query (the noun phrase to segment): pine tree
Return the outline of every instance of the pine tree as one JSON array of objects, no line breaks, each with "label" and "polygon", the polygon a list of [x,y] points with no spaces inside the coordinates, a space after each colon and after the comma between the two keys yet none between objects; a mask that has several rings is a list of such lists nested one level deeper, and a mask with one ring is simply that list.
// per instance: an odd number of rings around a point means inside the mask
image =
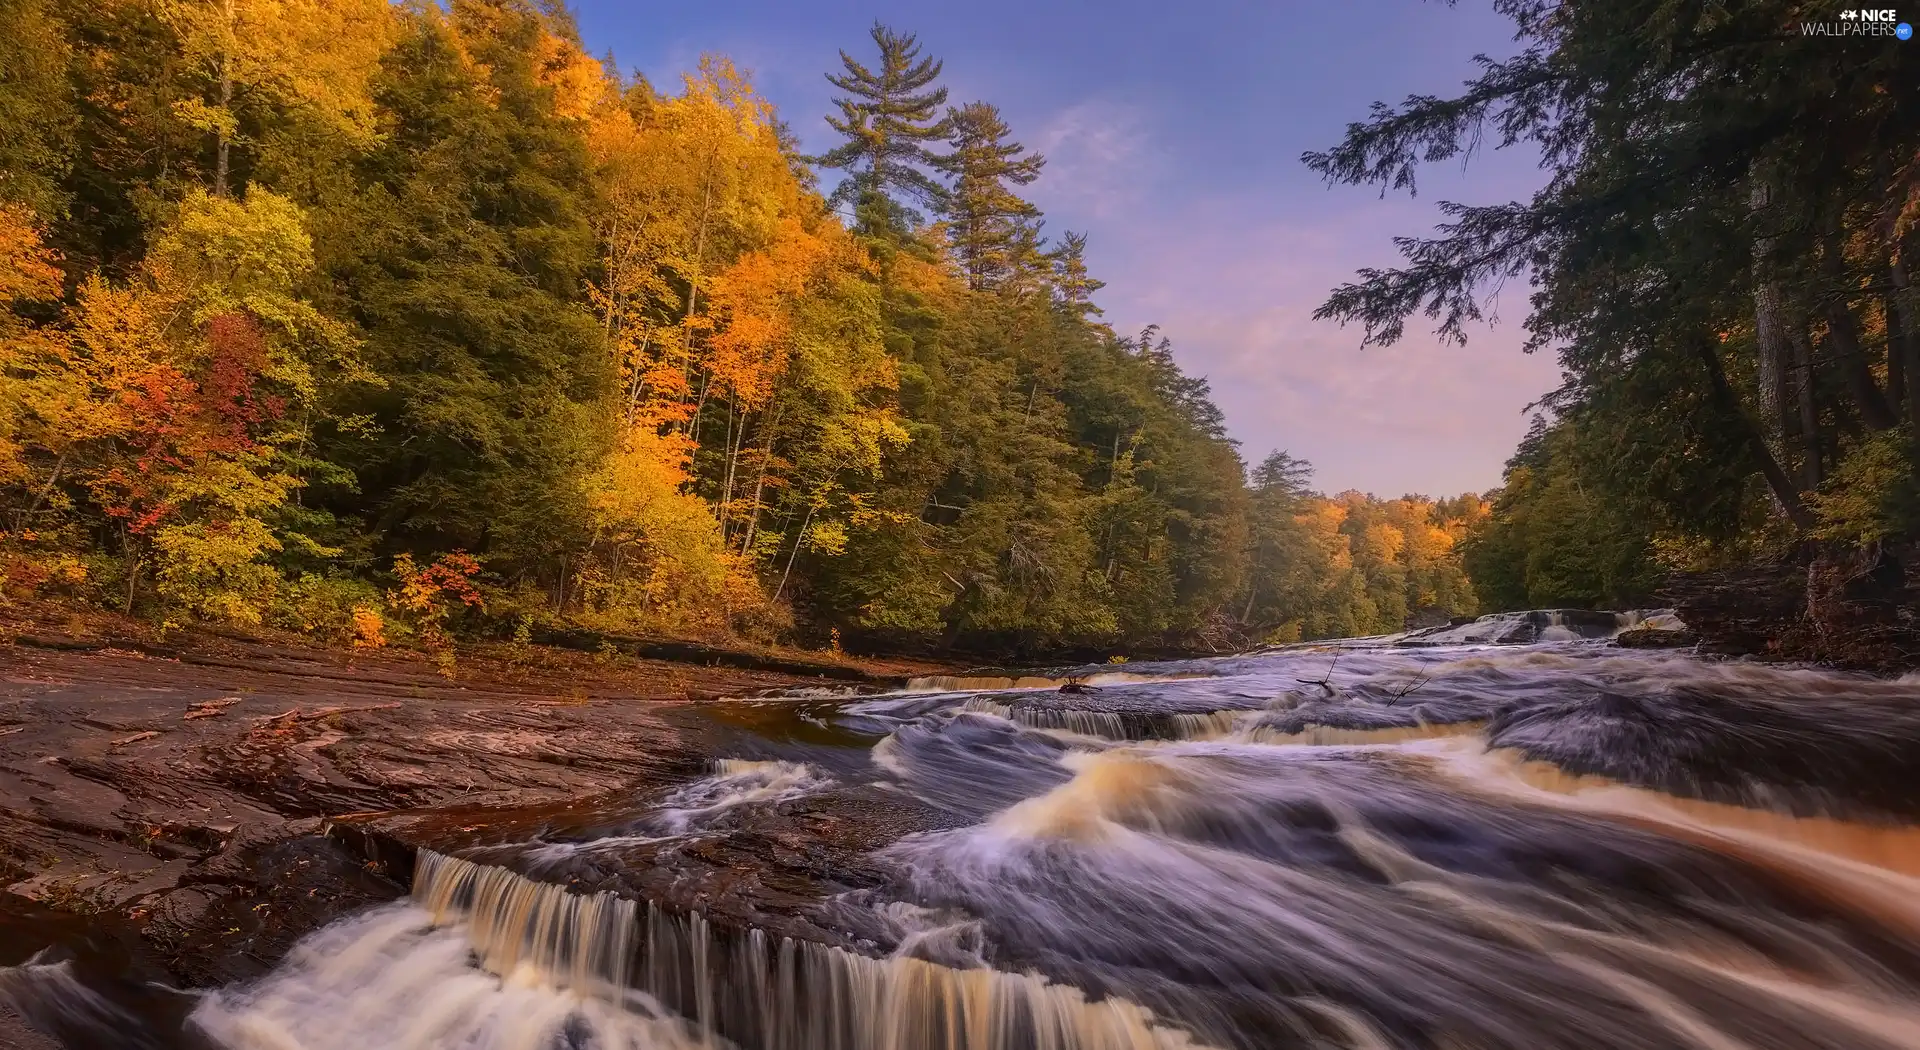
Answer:
[{"label": "pine tree", "polygon": [[949,238],[971,289],[980,290],[1002,286],[1024,264],[1032,264],[1038,255],[1038,208],[1015,193],[1013,187],[1029,185],[1039,176],[1046,158],[1009,139],[1010,131],[995,107],[982,101],[949,111],[952,152],[935,165],[954,179],[944,210],[949,220]]},{"label": "pine tree", "polygon": [[1046,255],[1053,271],[1052,284],[1054,299],[1057,306],[1072,315],[1084,319],[1101,316],[1104,312],[1092,301],[1092,295],[1104,287],[1104,282],[1092,278],[1088,271],[1084,257],[1087,234],[1068,231],[1062,237],[1061,243]]},{"label": "pine tree", "polygon": [[899,33],[877,21],[869,32],[881,55],[876,72],[842,50],[845,74],[826,76],[830,83],[848,94],[835,100],[841,116],[826,118],[830,126],[848,140],[817,159],[819,165],[849,173],[828,199],[833,207],[852,207],[857,225],[867,232],[902,231],[923,219],[913,204],[936,208],[944,199],[946,190],[922,168],[933,167],[941,160],[926,144],[944,140],[950,133],[951,121],[938,115],[948,96],[945,87],[932,87],[942,71],[942,62],[922,55],[915,35]]},{"label": "pine tree", "polygon": [[605,400],[612,377],[604,333],[580,298],[597,249],[583,205],[590,190],[587,152],[575,128],[553,113],[552,92],[537,82],[529,55],[544,29],[539,16],[514,0],[456,5],[452,18],[432,9],[409,17],[409,31],[388,58],[374,94],[391,122],[381,147],[360,163],[361,199],[341,205],[330,221],[356,234],[331,277],[352,292],[348,308],[367,333],[367,357],[388,383],[345,409],[368,416],[377,431],[342,431],[330,453],[355,470],[360,492],[335,494],[334,508],[369,521],[384,544],[416,551],[466,549],[534,573],[557,565],[588,518],[580,479],[608,452],[614,426]]}]

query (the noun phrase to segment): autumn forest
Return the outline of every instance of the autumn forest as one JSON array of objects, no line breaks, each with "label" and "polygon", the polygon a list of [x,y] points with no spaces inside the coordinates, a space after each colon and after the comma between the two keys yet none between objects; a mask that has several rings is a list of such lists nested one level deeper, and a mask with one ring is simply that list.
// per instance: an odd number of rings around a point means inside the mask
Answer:
[{"label": "autumn forest", "polygon": [[1028,652],[1073,648],[1206,647],[1399,630],[1406,620],[1475,610],[1454,545],[1486,511],[1482,500],[1317,495],[1308,465],[1279,452],[1248,464],[1201,379],[1182,370],[1168,335],[1107,326],[1081,232],[1050,232],[1023,192],[1047,173],[990,103],[948,100],[938,59],[914,36],[878,25],[832,68],[834,148],[811,157],[743,71],[720,55],[656,83],[593,56],[561,6],[525,0],[457,0],[444,6],[364,0],[17,0],[0,15],[0,300],[0,558],[8,597],[82,603],[176,624],[203,621],[282,627],[349,644],[528,636],[553,628],[873,647]]}]

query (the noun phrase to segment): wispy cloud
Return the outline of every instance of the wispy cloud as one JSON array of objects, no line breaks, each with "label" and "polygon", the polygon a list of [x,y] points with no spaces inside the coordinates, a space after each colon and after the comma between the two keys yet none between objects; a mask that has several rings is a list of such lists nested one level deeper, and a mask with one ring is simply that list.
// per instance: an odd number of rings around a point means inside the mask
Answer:
[{"label": "wispy cloud", "polygon": [[1233,432],[1251,458],[1282,447],[1315,463],[1322,487],[1355,487],[1392,495],[1410,491],[1444,494],[1489,488],[1526,425],[1523,408],[1559,382],[1552,356],[1523,354],[1519,289],[1508,289],[1503,323],[1471,332],[1468,346],[1441,345],[1415,318],[1401,344],[1360,350],[1360,332],[1311,318],[1326,293],[1362,265],[1386,263],[1386,228],[1420,229],[1414,208],[1331,212],[1315,220],[1259,218],[1257,205],[1243,201],[1239,208],[1193,208],[1134,216],[1121,237],[1094,242],[1094,262],[1110,285],[1102,300],[1123,330],[1155,322],[1173,339],[1184,368],[1208,376]]},{"label": "wispy cloud", "polygon": [[1046,174],[1034,193],[1044,208],[1071,212],[1077,217],[1103,219],[1117,216],[1144,199],[1161,174],[1161,157],[1152,145],[1146,130],[1146,115],[1140,108],[1111,100],[1088,99],[1063,108],[1046,120],[1032,145],[1048,159]]}]

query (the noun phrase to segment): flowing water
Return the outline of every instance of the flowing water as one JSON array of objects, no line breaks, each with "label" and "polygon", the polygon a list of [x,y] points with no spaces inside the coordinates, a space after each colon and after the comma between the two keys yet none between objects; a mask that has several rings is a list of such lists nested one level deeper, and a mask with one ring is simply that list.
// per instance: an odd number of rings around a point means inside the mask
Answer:
[{"label": "flowing water", "polygon": [[[1527,646],[1364,647],[1149,665],[1071,680],[933,680],[894,695],[767,698],[701,708],[722,750],[709,774],[656,795],[619,799],[521,840],[419,854],[411,896],[313,934],[264,981],[201,994],[176,1032],[152,1044],[252,1050],[698,1048],[757,1050],[1155,1050],[1188,1047],[1430,1048],[1434,1050],[1920,1048],[1920,684],[1565,642]],[[39,1017],[67,1013],[100,1028],[133,1022],[52,960],[0,972],[0,992]],[[809,872],[800,887],[772,873]]]}]

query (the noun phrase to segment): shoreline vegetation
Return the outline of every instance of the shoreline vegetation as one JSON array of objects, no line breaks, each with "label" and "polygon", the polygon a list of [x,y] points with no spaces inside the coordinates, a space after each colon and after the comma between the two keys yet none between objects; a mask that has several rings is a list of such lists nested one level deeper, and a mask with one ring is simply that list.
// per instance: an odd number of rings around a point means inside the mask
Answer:
[{"label": "shoreline vegetation", "polygon": [[396,6],[384,0],[22,0],[0,17],[0,512],[0,589],[9,600],[62,601],[176,626],[286,629],[354,649],[530,640],[585,632],[709,643],[1027,661],[1065,654],[1223,651],[1265,642],[1374,633],[1476,611],[1457,550],[1485,501],[1312,492],[1309,465],[1277,451],[1249,470],[1203,380],[1185,373],[1157,329],[1124,336],[1102,321],[1082,232],[1052,232],[1022,190],[1046,173],[989,103],[947,98],[939,63],[911,36],[880,25],[834,72],[833,148],[812,158],[743,71],[718,54],[661,85],[595,57],[561,5],[510,0]]}]

